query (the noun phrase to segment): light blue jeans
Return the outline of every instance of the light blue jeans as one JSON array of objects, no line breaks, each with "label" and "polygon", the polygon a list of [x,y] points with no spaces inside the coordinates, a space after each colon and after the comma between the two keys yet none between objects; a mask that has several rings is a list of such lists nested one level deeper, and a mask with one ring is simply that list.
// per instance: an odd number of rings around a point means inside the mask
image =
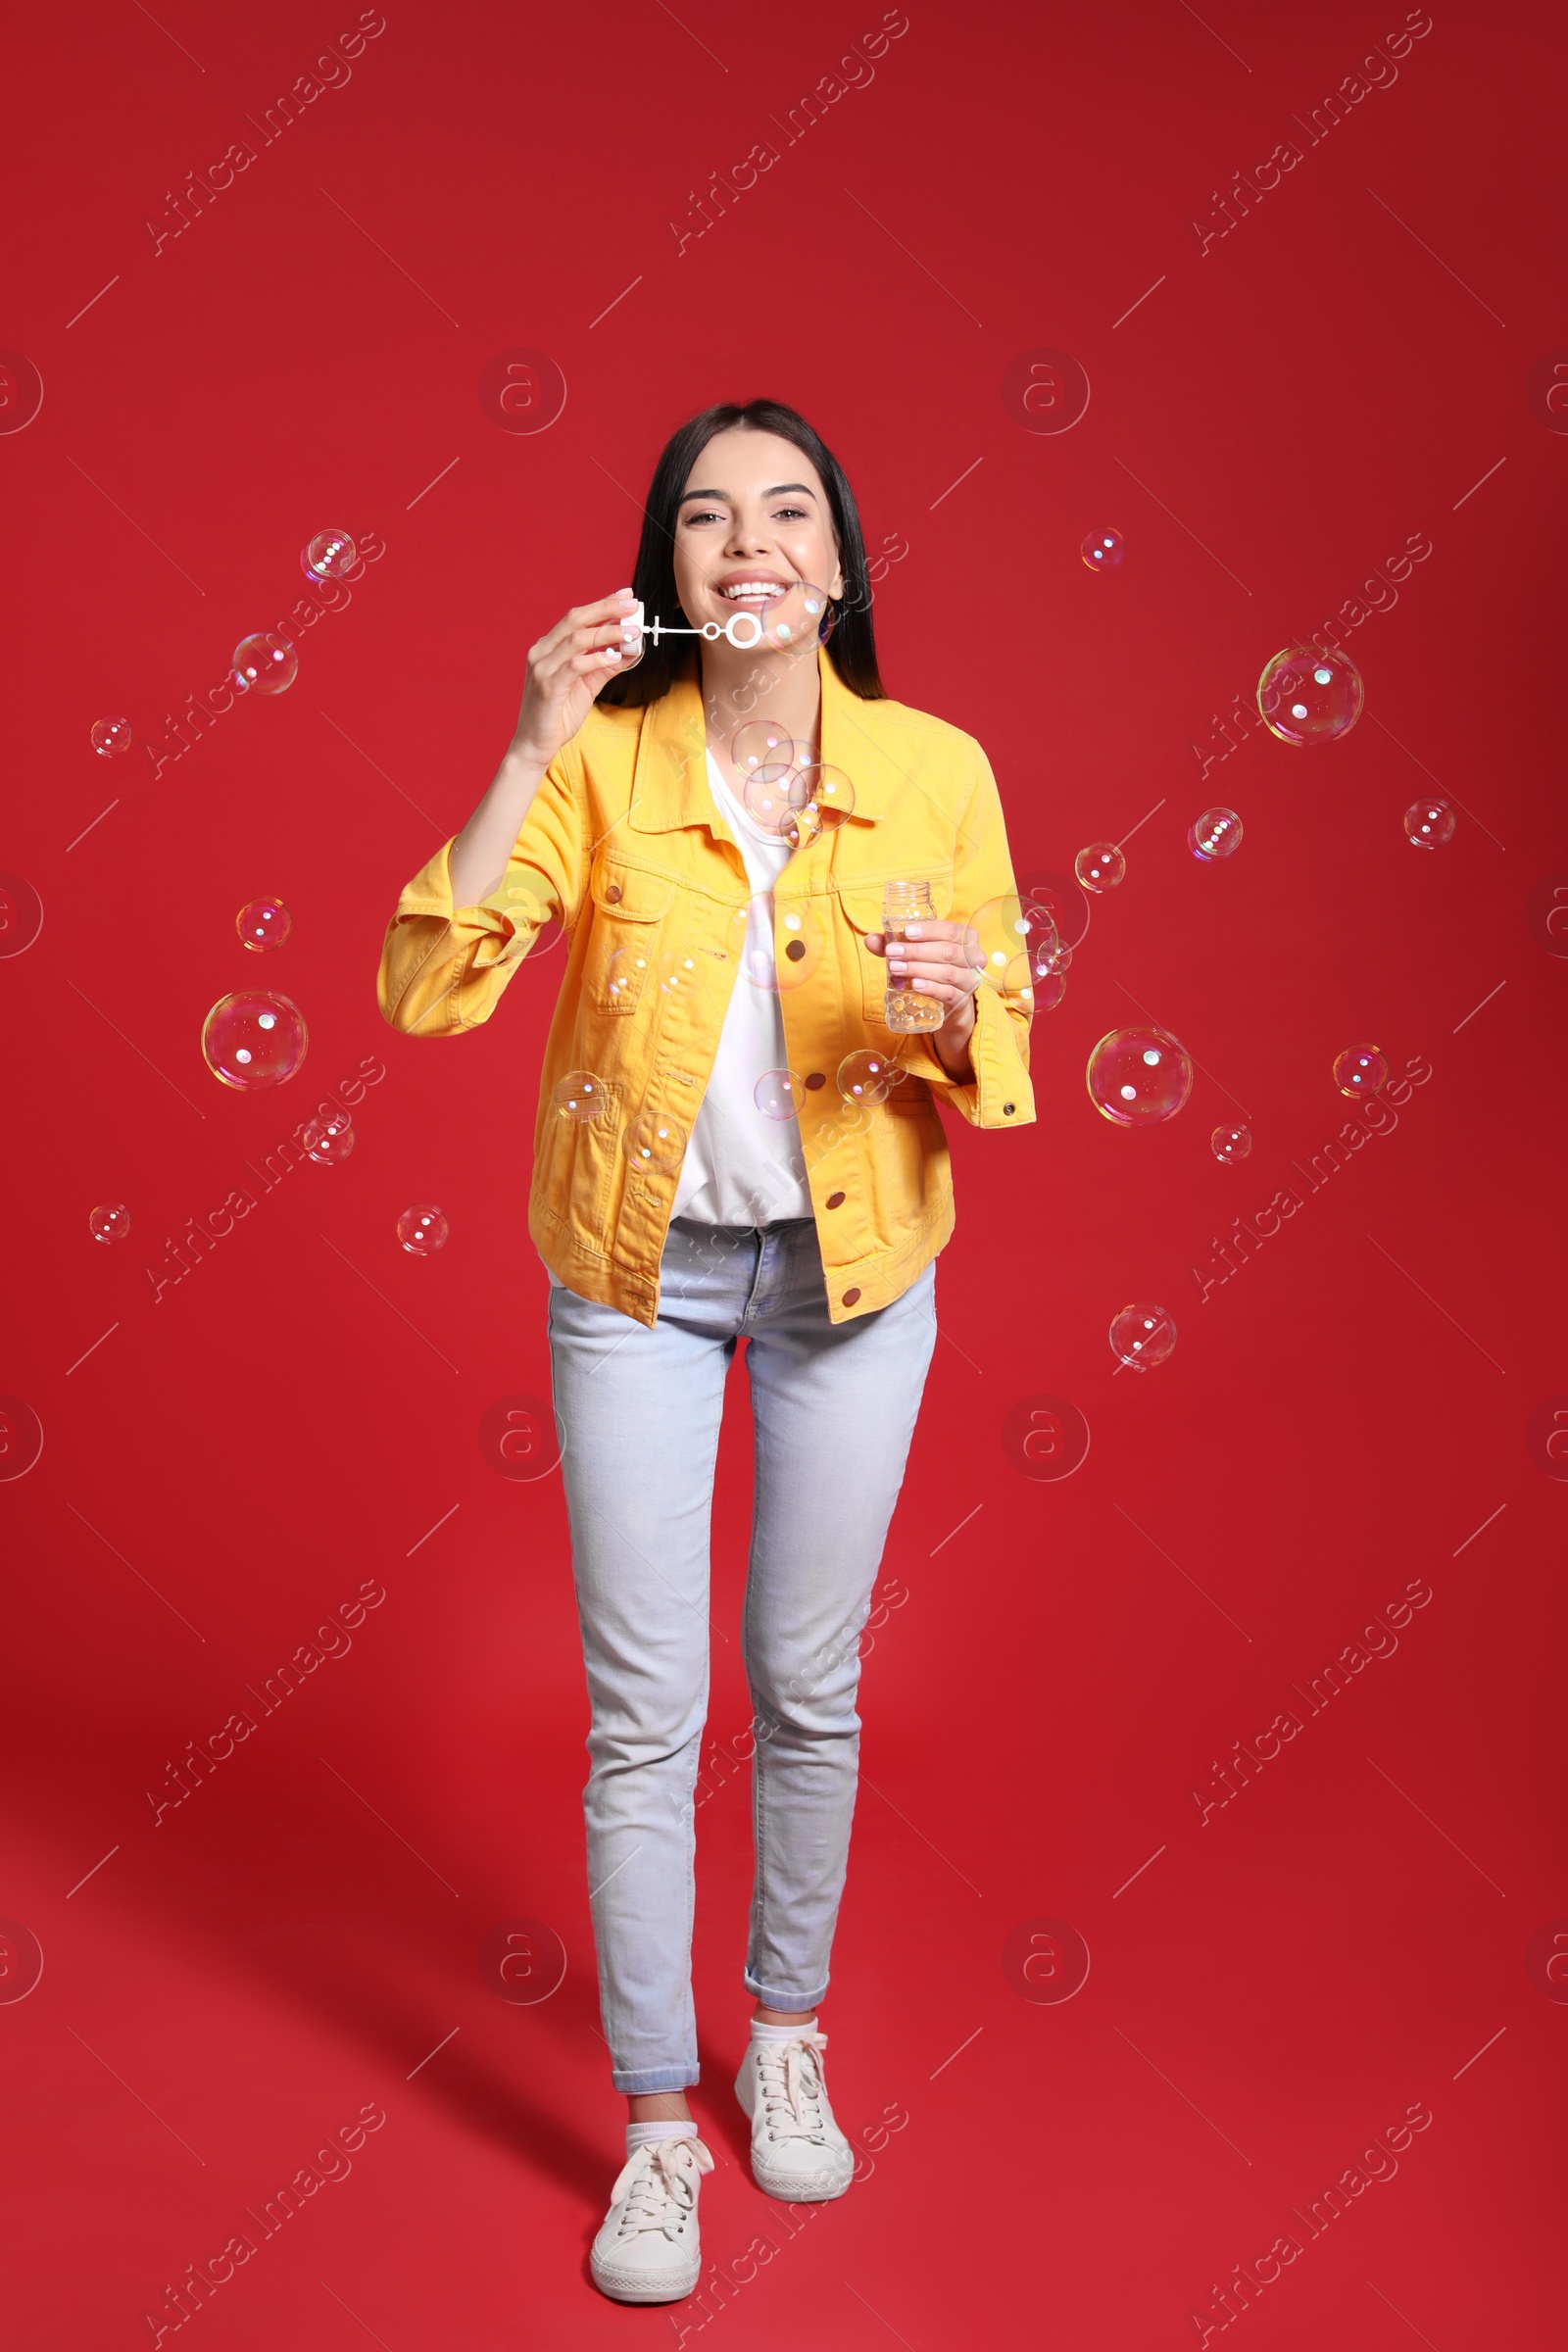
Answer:
[{"label": "light blue jeans", "polygon": [[658,1321],[650,1328],[551,1279],[548,1333],[591,1713],[585,1809],[590,1895],[604,2026],[615,2090],[632,2094],[684,2089],[700,2081],[690,1965],[695,1897],[695,1792],[710,1687],[710,1520],[724,1387],[739,1337],[746,1337],[755,1435],[755,1507],[741,1643],[754,1708],[753,1798],[756,1864],[744,1986],[770,2008],[808,2012],[825,1992],[858,1776],[858,1650],[936,1338],[933,1262],[892,1305],[832,1326],[813,1221],[797,1219],[759,1230],[672,1221],[665,1242]]}]

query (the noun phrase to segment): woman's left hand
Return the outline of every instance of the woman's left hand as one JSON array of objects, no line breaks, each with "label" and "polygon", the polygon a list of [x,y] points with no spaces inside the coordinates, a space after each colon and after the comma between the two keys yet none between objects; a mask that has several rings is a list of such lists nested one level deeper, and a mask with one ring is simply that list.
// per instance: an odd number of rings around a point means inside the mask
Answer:
[{"label": "woman's left hand", "polygon": [[975,1024],[974,999],[983,977],[965,950],[966,935],[972,954],[977,938],[971,927],[960,922],[931,918],[908,923],[902,939],[889,942],[885,934],[867,933],[864,944],[869,953],[886,956],[891,984],[932,997],[946,1008],[941,1029],[927,1034],[949,1050],[938,1054],[951,1067],[950,1056],[967,1058],[967,1045]]}]

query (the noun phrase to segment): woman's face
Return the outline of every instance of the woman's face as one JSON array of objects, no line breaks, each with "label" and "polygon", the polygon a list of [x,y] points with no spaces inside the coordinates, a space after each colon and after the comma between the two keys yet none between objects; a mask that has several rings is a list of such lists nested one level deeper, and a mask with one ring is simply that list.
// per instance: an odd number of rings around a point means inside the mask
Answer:
[{"label": "woman's face", "polygon": [[[714,436],[699,456],[686,484],[675,526],[674,568],[678,598],[689,625],[726,624],[738,612],[756,615],[767,639],[757,649],[765,657],[788,616],[785,651],[803,642],[800,586],[808,583],[837,600],[844,592],[844,581],[828,501],[816,469],[793,443],[765,432],[734,427]],[[722,639],[704,646],[704,660],[732,651]]]}]

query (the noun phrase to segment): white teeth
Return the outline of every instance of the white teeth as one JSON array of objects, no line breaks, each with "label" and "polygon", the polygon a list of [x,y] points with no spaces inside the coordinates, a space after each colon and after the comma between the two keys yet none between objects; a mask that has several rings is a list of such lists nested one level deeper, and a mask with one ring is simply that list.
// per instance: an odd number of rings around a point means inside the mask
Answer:
[{"label": "white teeth", "polygon": [[786,590],[781,584],[772,582],[755,582],[731,585],[720,590],[720,594],[732,600],[737,600],[764,595],[776,598],[785,594]]}]

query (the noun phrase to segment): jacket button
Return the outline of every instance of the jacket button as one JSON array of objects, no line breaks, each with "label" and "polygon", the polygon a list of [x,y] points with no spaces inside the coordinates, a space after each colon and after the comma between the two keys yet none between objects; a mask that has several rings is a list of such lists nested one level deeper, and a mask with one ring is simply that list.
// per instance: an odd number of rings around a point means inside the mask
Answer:
[{"label": "jacket button", "polygon": [[613,903],[619,901],[623,895],[621,886],[614,884],[606,885],[605,894],[606,901]]},{"label": "jacket button", "polygon": [[793,939],[787,943],[785,951],[786,956],[793,960],[798,961],[804,957],[807,952],[805,940]]},{"label": "jacket button", "polygon": [[825,1073],[819,1072],[810,1072],[806,1075],[804,1082],[808,1089],[814,1090],[820,1088],[825,1082]]},{"label": "jacket button", "polygon": [[853,1306],[859,1298],[861,1295],[859,1288],[852,1288],[843,1295],[841,1302],[847,1306]]},{"label": "jacket button", "polygon": [[1004,1103],[1003,1110],[1004,1115],[1010,1115],[1014,1112],[1015,1104],[1009,1102]]},{"label": "jacket button", "polygon": [[830,1210],[842,1204],[846,1197],[843,1191],[837,1191],[828,1196],[826,1205]]}]

